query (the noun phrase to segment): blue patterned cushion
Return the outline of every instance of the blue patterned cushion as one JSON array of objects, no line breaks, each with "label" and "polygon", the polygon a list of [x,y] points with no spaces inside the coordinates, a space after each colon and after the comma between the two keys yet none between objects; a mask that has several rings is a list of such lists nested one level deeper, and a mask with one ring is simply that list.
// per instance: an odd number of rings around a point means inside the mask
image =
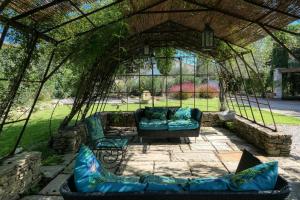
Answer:
[{"label": "blue patterned cushion", "polygon": [[183,179],[168,177],[164,176],[150,175],[145,175],[141,177],[140,182],[143,183],[147,183],[147,186],[146,191],[165,191],[180,192],[184,190],[188,181],[187,179]]},{"label": "blue patterned cushion", "polygon": [[140,122],[139,123],[139,128],[143,130],[166,130],[168,129],[168,125],[166,120],[152,119],[150,120],[146,118],[142,118]]},{"label": "blue patterned cushion", "polygon": [[124,148],[128,143],[128,139],[114,138],[115,139],[107,138],[103,138],[99,140],[96,146],[96,147],[101,148]]},{"label": "blue patterned cushion", "polygon": [[227,177],[222,177],[224,178],[202,178],[192,179],[189,181],[188,190],[191,191],[195,192],[196,191],[225,191],[229,189],[228,186],[228,181],[229,181]]},{"label": "blue patterned cushion", "polygon": [[153,119],[166,120],[167,118],[168,109],[166,108],[150,107],[146,107],[145,110],[145,117],[150,120]]},{"label": "blue patterned cushion", "polygon": [[237,173],[236,174],[231,176],[230,179],[229,186],[230,190],[235,191],[258,191],[273,190],[275,186],[278,176],[278,162],[267,162],[269,163],[264,163],[245,170]]},{"label": "blue patterned cushion", "polygon": [[179,108],[173,115],[172,117],[171,115],[171,119],[176,119],[174,120],[183,119],[191,119],[191,108]]},{"label": "blue patterned cushion", "polygon": [[102,127],[101,122],[97,116],[95,115],[93,115],[85,119],[85,122],[87,127],[88,133],[90,137],[92,143],[94,143],[98,140],[105,137],[104,134],[103,128]]},{"label": "blue patterned cushion", "polygon": [[199,123],[196,120],[192,119],[185,120],[181,119],[177,120],[169,120],[168,123],[168,130],[172,131],[181,130],[190,130],[197,129],[199,127]]},{"label": "blue patterned cushion", "polygon": [[96,188],[96,180],[98,180],[102,178],[103,177],[101,173],[102,169],[100,163],[99,163],[91,150],[85,146],[81,146],[80,150],[77,156],[75,163],[74,175],[75,183],[76,187],[79,192],[94,192]]},{"label": "blue patterned cushion", "polygon": [[107,171],[101,167],[101,164],[96,158],[92,151],[86,146],[82,145],[76,159],[74,173],[75,184],[77,191],[86,193],[87,192],[100,192],[104,193],[111,192],[135,192],[142,191],[146,188],[146,184],[139,183],[139,177],[127,177],[117,176]]}]

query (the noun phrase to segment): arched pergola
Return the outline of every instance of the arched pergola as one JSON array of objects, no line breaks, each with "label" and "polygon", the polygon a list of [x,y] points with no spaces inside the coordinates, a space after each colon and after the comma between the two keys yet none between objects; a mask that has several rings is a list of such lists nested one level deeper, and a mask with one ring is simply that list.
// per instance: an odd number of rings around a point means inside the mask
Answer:
[{"label": "arched pergola", "polygon": [[[143,49],[146,44],[153,48],[166,46],[184,49],[199,53],[205,56],[213,58],[219,66],[217,70],[219,76],[227,83],[240,79],[242,85],[245,77],[260,81],[258,67],[251,51],[245,48],[249,44],[269,35],[299,61],[300,60],[281,40],[274,35],[275,30],[298,36],[300,34],[283,28],[294,21],[300,19],[300,2],[295,0],[279,0],[275,2],[270,0],[154,0],[118,0],[104,1],[82,0],[37,0],[33,1],[27,0],[2,0],[0,7],[0,21],[3,26],[0,42],[0,49],[5,39],[9,34],[10,29],[17,30],[28,38],[26,49],[26,58],[19,66],[13,77],[8,77],[5,81],[9,81],[9,87],[6,95],[0,99],[0,135],[4,124],[24,121],[24,125],[16,142],[13,152],[19,144],[44,84],[68,61],[79,53],[87,53],[85,46],[101,33],[105,34],[107,30],[119,25],[121,32],[115,32],[120,35],[110,41],[108,46],[102,46],[102,52],[97,55],[90,66],[86,66],[87,70],[83,71],[74,104],[70,114],[66,117],[61,126],[63,129],[75,116],[85,118],[94,101],[99,100],[104,103],[113,81],[113,77],[120,63],[130,60],[134,56],[143,56]],[[30,81],[38,85],[33,103],[26,118],[15,121],[7,121],[7,116],[11,110],[19,89],[22,82],[29,81],[24,79],[25,73],[30,72],[30,64],[34,50],[38,51],[37,45],[42,42],[46,42],[53,49],[41,80]],[[200,39],[206,23],[213,29],[216,40],[217,47],[208,51],[203,50]],[[251,106],[251,101],[248,96],[229,92],[225,94],[228,106],[237,111],[244,108],[230,105],[232,99],[244,101]],[[99,22],[94,16],[98,13],[114,12],[116,10],[120,11],[113,17],[107,16],[107,20]],[[85,22],[80,32],[73,32],[72,26],[79,22]],[[58,57],[56,52],[64,50],[70,43],[78,48],[70,48]],[[244,117],[256,123],[267,126],[256,121],[255,117],[247,116],[247,111]],[[61,31],[61,28],[69,26],[70,30],[67,34]],[[258,88],[251,88],[253,95]],[[258,108],[260,104],[255,96],[255,98]],[[89,11],[85,12],[85,7],[89,7]],[[275,121],[274,127],[269,127],[276,131]],[[222,49],[218,46],[226,46]]]}]

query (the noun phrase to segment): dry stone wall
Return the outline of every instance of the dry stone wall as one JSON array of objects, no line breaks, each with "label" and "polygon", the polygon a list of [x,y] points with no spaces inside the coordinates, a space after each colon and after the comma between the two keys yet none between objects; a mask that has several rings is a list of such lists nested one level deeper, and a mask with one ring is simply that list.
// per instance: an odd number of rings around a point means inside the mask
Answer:
[{"label": "dry stone wall", "polygon": [[232,127],[235,133],[245,139],[249,142],[253,144],[257,147],[265,151],[268,155],[273,156],[289,156],[291,150],[292,140],[292,136],[288,134],[285,134],[281,132],[275,132],[269,129],[260,126],[251,122],[240,117],[236,117],[236,118],[233,122],[233,127]]},{"label": "dry stone wall", "polygon": [[27,191],[39,182],[41,178],[40,168],[41,164],[41,152],[23,152],[5,160],[0,164],[0,200],[14,200],[19,198],[19,195]]}]

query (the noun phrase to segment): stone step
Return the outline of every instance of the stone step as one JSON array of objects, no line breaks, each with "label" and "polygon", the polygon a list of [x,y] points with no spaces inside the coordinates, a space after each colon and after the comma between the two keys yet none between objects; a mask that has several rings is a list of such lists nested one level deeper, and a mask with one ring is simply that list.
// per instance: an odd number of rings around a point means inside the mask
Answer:
[{"label": "stone step", "polygon": [[59,173],[63,171],[65,166],[61,165],[58,165],[54,166],[41,166],[41,170],[40,168],[43,178],[50,180],[54,179]]},{"label": "stone step", "polygon": [[38,195],[34,195],[32,196],[27,196],[21,199],[22,200],[63,200],[63,197],[59,196],[48,196]]},{"label": "stone step", "polygon": [[56,178],[52,180],[49,184],[40,191],[39,194],[44,195],[60,195],[60,194],[59,190],[61,186],[71,175],[72,174],[59,174]]}]

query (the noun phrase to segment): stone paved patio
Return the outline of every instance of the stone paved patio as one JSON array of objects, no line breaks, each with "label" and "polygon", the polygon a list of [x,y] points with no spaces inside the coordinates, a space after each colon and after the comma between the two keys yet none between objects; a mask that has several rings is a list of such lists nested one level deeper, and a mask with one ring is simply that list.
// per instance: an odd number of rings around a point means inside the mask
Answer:
[{"label": "stone paved patio", "polygon": [[[197,138],[188,138],[190,144],[185,143],[187,139],[157,140],[145,140],[140,144],[137,139],[133,140],[128,148],[128,153],[118,173],[125,175],[139,175],[145,173],[151,173],[159,175],[165,175],[177,177],[206,177],[223,175],[229,172],[234,172],[240,159],[243,149],[246,149],[257,156],[263,161],[272,160],[278,160],[280,167],[280,174],[289,180],[293,189],[292,195],[288,199],[300,199],[300,158],[295,156],[287,157],[265,157],[262,152],[227,130],[220,128],[205,127],[201,129],[201,136]],[[44,188],[40,191],[39,195],[26,197],[22,200],[27,200],[31,199],[38,200],[56,200],[60,199],[58,190],[63,181],[67,179],[72,172],[74,161],[70,160],[70,164]]]}]

